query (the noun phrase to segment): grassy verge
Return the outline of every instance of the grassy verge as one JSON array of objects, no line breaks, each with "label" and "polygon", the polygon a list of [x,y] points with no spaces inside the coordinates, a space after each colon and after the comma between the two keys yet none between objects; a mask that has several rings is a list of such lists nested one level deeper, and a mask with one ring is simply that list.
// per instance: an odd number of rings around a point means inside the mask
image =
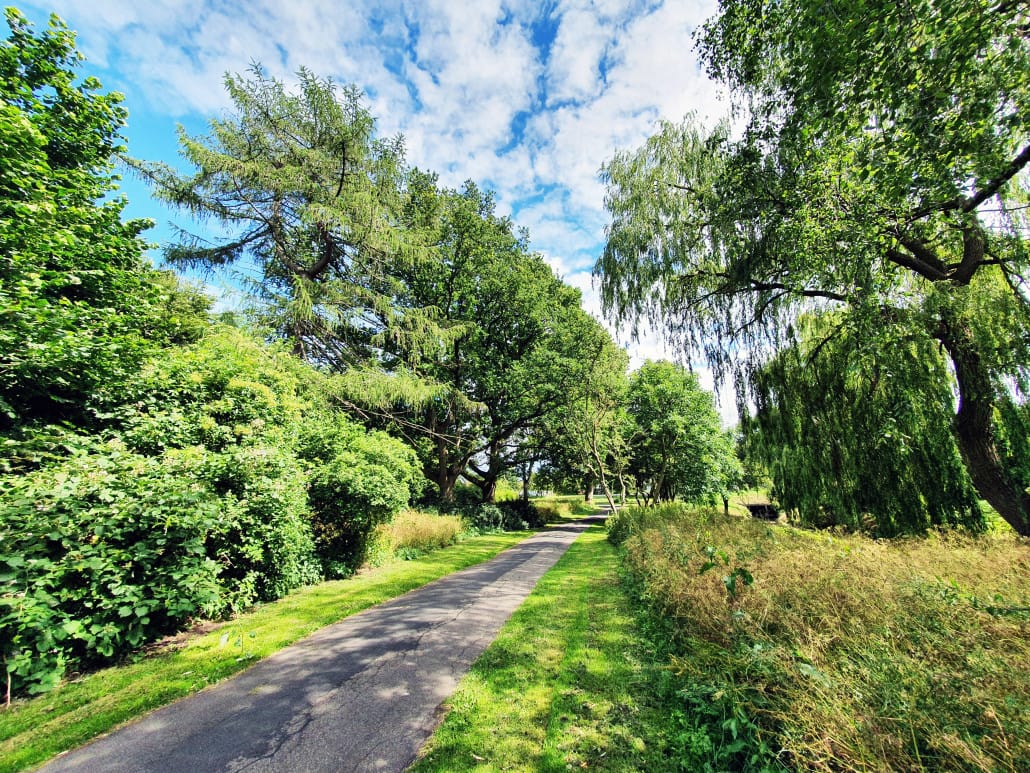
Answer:
[{"label": "grassy verge", "polygon": [[605,503],[603,497],[597,498],[592,502],[585,502],[581,494],[573,495],[556,495],[534,498],[530,501],[535,505],[544,517],[547,523],[563,523],[577,520],[583,517],[595,514],[599,506]]},{"label": "grassy verge", "polygon": [[610,534],[625,539],[625,559],[637,593],[676,651],[672,658],[689,754],[683,758],[685,769],[872,771],[961,770],[1000,771],[1030,770],[1030,588],[1030,543],[1010,535],[974,536],[951,532],[891,541],[813,532],[699,511],[621,513]]},{"label": "grassy verge", "polygon": [[669,770],[665,728],[673,716],[661,703],[659,684],[668,674],[655,666],[656,659],[637,629],[633,610],[618,578],[618,559],[600,526],[589,529],[546,575],[471,670],[449,702],[448,716],[424,749],[412,772],[471,770],[562,771],[581,768],[600,770]]},{"label": "grassy verge", "polygon": [[324,626],[458,570],[483,561],[530,536],[524,532],[482,536],[430,554],[416,561],[394,562],[355,577],[304,588],[279,601],[258,608],[205,635],[190,639],[180,648],[138,658],[136,662],[95,672],[34,699],[15,702],[9,710],[0,709],[0,771],[14,771],[40,764],[60,752],[83,743],[121,723],[227,677]]}]

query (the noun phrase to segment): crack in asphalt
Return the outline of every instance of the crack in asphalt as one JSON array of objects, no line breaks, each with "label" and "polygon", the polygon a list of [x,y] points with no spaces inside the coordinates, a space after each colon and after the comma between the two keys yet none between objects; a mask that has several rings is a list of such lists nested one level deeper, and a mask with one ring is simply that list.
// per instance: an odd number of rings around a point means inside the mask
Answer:
[{"label": "crack in asphalt", "polygon": [[263,660],[234,677],[156,711],[88,745],[59,757],[42,770],[116,773],[220,771],[404,771],[443,716],[442,706],[478,655],[493,641],[504,622],[590,522],[585,521],[539,533],[484,563],[456,572],[328,627]]}]

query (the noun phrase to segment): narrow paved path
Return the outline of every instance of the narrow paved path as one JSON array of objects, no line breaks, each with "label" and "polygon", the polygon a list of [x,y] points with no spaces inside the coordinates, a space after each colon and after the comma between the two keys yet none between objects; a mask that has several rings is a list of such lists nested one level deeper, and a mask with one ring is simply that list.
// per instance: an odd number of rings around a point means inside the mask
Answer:
[{"label": "narrow paved path", "polygon": [[483,564],[462,570],[328,627],[263,660],[236,677],[156,711],[123,728],[56,759],[42,770],[52,773],[60,771],[204,773],[222,771],[403,771],[440,720],[440,707],[481,652],[493,641],[504,622],[593,519],[540,532]]}]

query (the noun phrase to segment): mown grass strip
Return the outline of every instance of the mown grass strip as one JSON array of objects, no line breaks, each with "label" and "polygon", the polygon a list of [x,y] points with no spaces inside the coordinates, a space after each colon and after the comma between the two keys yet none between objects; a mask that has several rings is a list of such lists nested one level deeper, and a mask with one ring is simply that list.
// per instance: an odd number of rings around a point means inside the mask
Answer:
[{"label": "mown grass strip", "polygon": [[136,662],[95,672],[32,700],[19,701],[6,711],[0,708],[0,772],[15,771],[38,765],[63,751],[81,744],[117,725],[239,672],[259,658],[265,657],[327,625],[451,573],[486,560],[530,536],[527,532],[482,536],[427,555],[415,561],[392,563],[347,580],[328,582],[299,590],[280,601],[262,606],[213,631],[189,641],[181,649],[141,658]]},{"label": "mown grass strip", "polygon": [[599,526],[589,529],[552,568],[472,668],[450,701],[447,717],[426,746],[411,773],[438,771],[552,771],[582,768],[619,771],[669,769],[666,748],[670,712],[662,706],[658,684],[664,677],[648,644],[637,628],[635,615],[618,577],[618,557]]}]

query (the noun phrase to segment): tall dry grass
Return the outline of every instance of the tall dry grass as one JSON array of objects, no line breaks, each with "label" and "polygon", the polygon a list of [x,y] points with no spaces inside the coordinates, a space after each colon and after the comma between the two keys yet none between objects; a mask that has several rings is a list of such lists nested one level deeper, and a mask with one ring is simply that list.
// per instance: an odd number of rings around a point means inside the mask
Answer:
[{"label": "tall dry grass", "polygon": [[969,770],[1030,771],[1030,542],[1009,536],[977,537],[953,533],[882,542],[859,536],[831,536],[699,511],[645,525],[625,540],[627,562],[641,597],[665,620],[678,649],[672,667],[684,681],[683,697],[693,710],[708,718],[717,763],[745,768],[776,764],[793,769],[844,771]]},{"label": "tall dry grass", "polygon": [[464,528],[460,516],[440,515],[413,510],[404,510],[399,513],[389,522],[376,527],[371,538],[368,563],[372,565],[382,564],[394,556],[410,557],[456,543]]}]

